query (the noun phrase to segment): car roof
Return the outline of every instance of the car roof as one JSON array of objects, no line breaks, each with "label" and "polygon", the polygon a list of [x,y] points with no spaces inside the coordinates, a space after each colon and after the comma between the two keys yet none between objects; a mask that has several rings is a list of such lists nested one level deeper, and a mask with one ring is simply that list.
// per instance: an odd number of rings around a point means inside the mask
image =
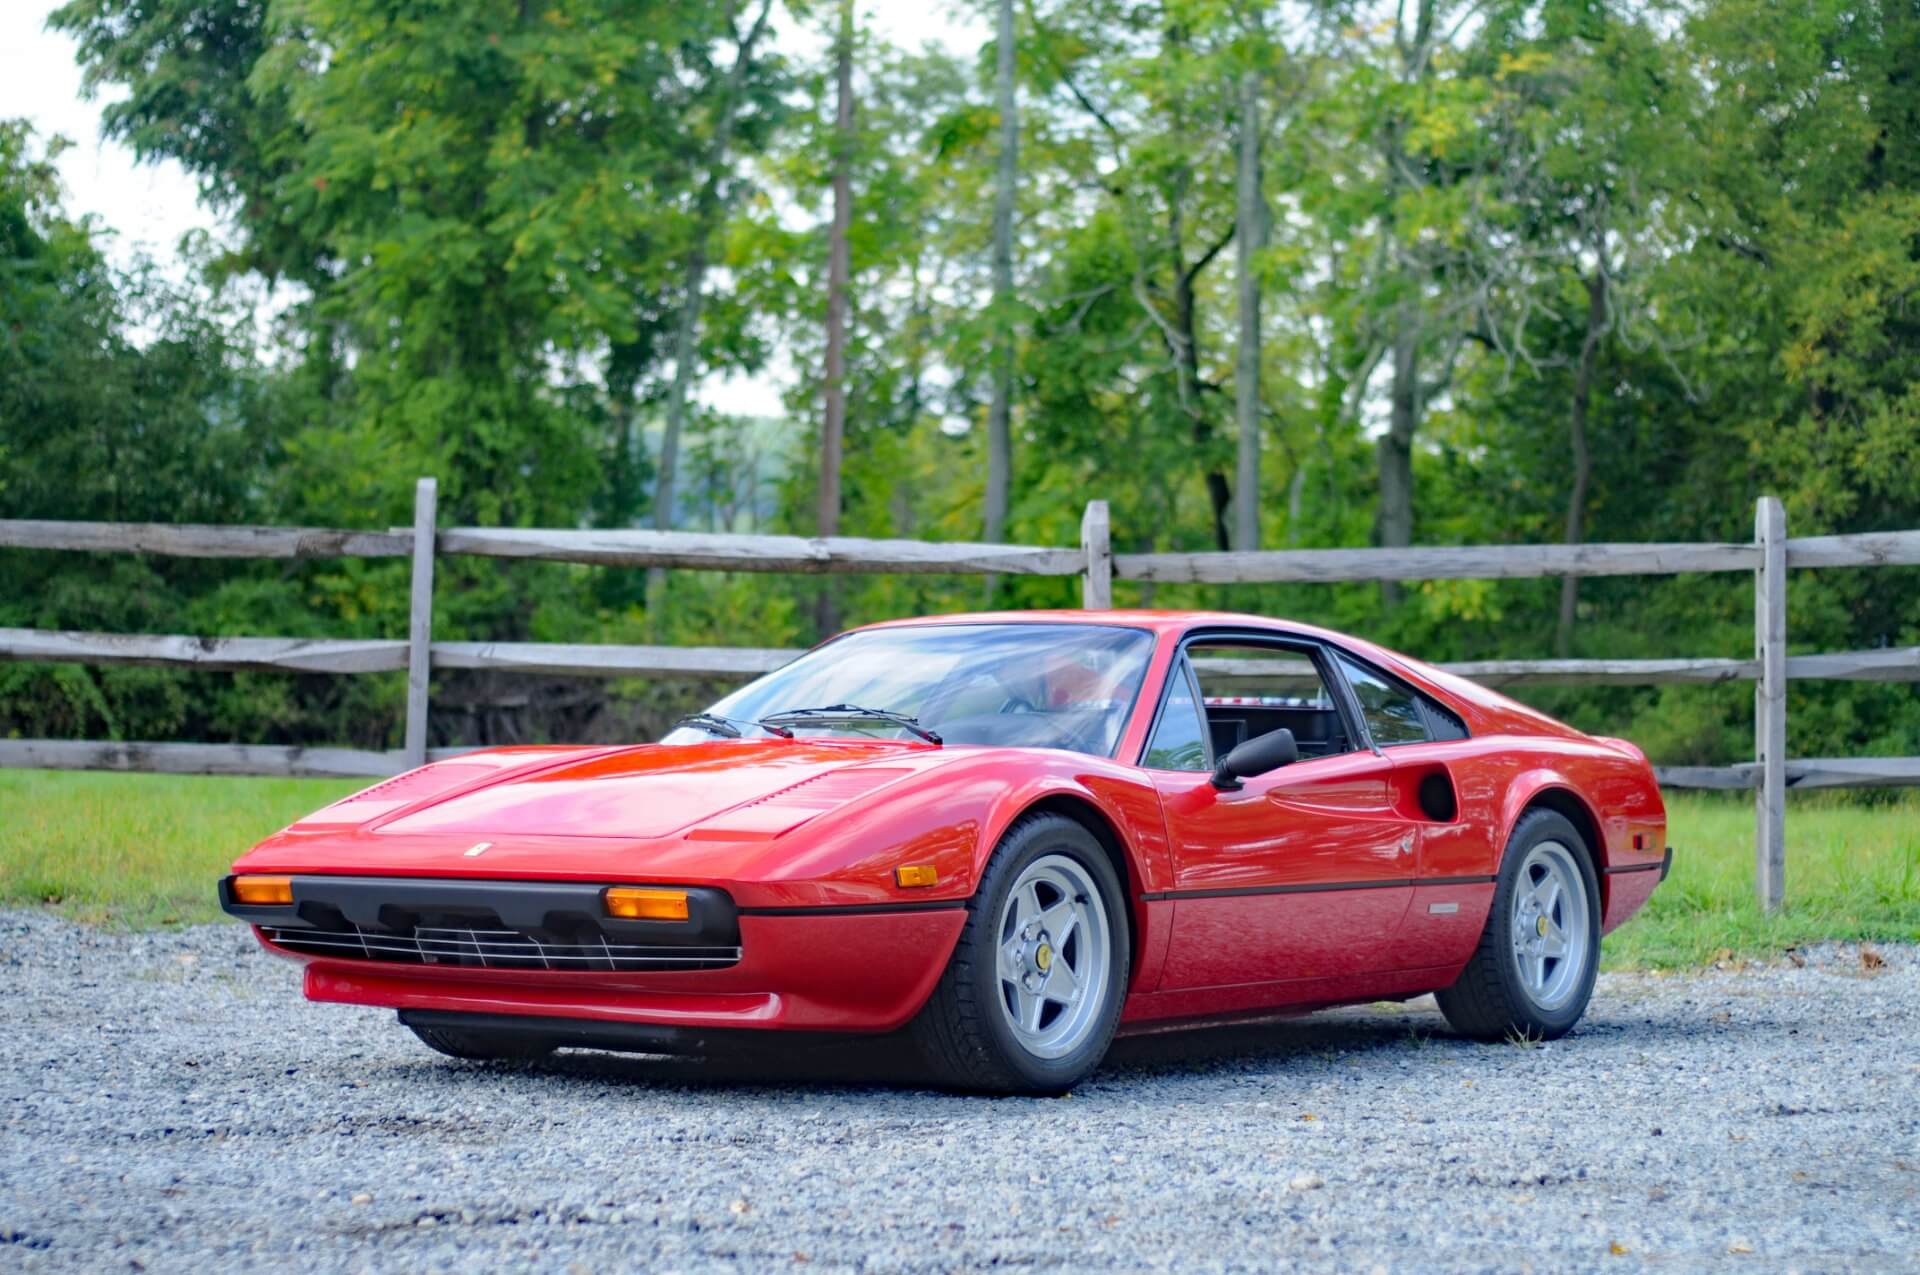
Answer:
[{"label": "car roof", "polygon": [[933,625],[1051,623],[1134,628],[1149,631],[1159,637],[1218,627],[1266,631],[1325,641],[1377,664],[1469,716],[1474,732],[1497,731],[1578,737],[1579,731],[1493,690],[1367,640],[1319,626],[1288,619],[1233,612],[1139,609],[1097,610],[1077,609],[1029,610],[949,614],[884,621],[852,631]]},{"label": "car roof", "polygon": [[1233,612],[1166,610],[1133,608],[1097,610],[1075,609],[1046,609],[950,614],[889,620],[861,627],[868,629],[954,624],[1058,623],[1132,627],[1162,633],[1217,626],[1260,629],[1297,634],[1357,645],[1367,645],[1359,639],[1306,623],[1286,619]]}]

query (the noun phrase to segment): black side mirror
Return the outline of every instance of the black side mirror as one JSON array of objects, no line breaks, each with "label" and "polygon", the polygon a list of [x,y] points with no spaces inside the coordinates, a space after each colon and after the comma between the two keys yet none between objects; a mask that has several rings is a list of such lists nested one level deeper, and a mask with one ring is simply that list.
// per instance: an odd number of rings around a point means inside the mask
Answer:
[{"label": "black side mirror", "polygon": [[1215,788],[1229,791],[1241,788],[1243,779],[1264,774],[1298,760],[1299,753],[1295,737],[1290,729],[1281,728],[1242,742],[1221,758],[1211,780]]}]

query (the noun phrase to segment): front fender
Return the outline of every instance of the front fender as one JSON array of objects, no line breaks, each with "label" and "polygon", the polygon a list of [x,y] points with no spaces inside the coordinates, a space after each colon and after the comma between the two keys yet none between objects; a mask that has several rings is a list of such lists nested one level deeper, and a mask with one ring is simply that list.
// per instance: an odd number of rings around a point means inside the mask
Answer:
[{"label": "front fender", "polygon": [[[879,906],[963,901],[973,895],[992,851],[1013,821],[1035,804],[1049,798],[1070,798],[1097,812],[1113,830],[1142,889],[1158,889],[1170,874],[1164,826],[1153,787],[1122,766],[1061,751],[1000,749],[956,756],[916,759],[915,772],[777,837],[732,876],[744,907]],[[932,866],[938,882],[932,887],[900,887],[894,872],[902,866]]]},{"label": "front fender", "polygon": [[974,862],[974,879],[979,880],[991,855],[1013,823],[1041,803],[1065,799],[1094,810],[1111,829],[1128,863],[1125,884],[1145,893],[1171,889],[1173,873],[1170,849],[1157,791],[1142,779],[1120,768],[1072,766],[1048,766],[1003,790],[996,799]]}]

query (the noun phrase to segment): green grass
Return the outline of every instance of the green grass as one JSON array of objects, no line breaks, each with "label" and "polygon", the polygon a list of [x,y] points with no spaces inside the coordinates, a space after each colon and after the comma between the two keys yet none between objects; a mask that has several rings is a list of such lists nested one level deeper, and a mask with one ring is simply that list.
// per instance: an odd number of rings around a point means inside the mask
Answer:
[{"label": "green grass", "polygon": [[368,781],[242,778],[0,769],[0,904],[50,903],[66,914],[87,921],[133,927],[207,921],[220,917],[213,888],[238,854],[300,816],[361,787]]},{"label": "green grass", "polygon": [[[78,919],[132,928],[217,919],[212,885],[240,851],[301,815],[362,786],[358,782],[0,770],[0,904],[49,904]],[[1896,803],[1856,806],[1833,794],[1795,795],[1788,806],[1787,908],[1766,918],[1753,901],[1752,802],[1743,795],[1674,794],[1669,797],[1670,841],[1676,848],[1674,872],[1643,912],[1606,940],[1607,963],[1614,967],[1680,967],[1711,961],[1722,953],[1761,958],[1795,946],[1827,940],[1920,941],[1920,793],[1907,793]]]},{"label": "green grass", "polygon": [[1920,793],[1906,792],[1896,801],[1873,805],[1851,804],[1839,793],[1790,794],[1787,807],[1786,906],[1772,917],[1761,913],[1754,894],[1754,801],[1746,794],[1668,793],[1669,842],[1675,849],[1673,872],[1640,913],[1605,940],[1605,958],[1610,967],[1679,967],[1706,963],[1725,952],[1736,957],[1765,957],[1793,947],[1829,940],[1876,940],[1920,942]]}]

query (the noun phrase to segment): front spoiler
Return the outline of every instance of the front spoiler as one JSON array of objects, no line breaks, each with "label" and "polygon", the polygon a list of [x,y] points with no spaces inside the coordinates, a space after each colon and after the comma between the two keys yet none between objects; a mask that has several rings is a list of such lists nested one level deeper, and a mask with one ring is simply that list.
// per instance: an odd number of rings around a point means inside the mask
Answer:
[{"label": "front spoiler", "polygon": [[743,1029],[704,1029],[660,1024],[535,1016],[404,1009],[397,1012],[401,1022],[409,1027],[504,1034],[525,1042],[552,1048],[581,1048],[616,1052],[673,1055],[698,1055],[750,1046],[755,1042],[784,1051],[801,1044],[829,1045],[846,1038],[840,1033],[783,1032],[773,1039],[766,1033]]},{"label": "front spoiler", "polygon": [[946,966],[967,916],[963,903],[946,908],[905,911],[842,911],[826,908],[803,914],[739,915],[741,959],[728,968],[696,971],[625,973],[482,970],[305,956],[268,945],[269,950],[305,962],[304,993],[313,1001],[366,1005],[408,1011],[498,1015],[705,1030],[734,1028],[763,1031],[883,1032],[899,1029],[920,1010]]}]

